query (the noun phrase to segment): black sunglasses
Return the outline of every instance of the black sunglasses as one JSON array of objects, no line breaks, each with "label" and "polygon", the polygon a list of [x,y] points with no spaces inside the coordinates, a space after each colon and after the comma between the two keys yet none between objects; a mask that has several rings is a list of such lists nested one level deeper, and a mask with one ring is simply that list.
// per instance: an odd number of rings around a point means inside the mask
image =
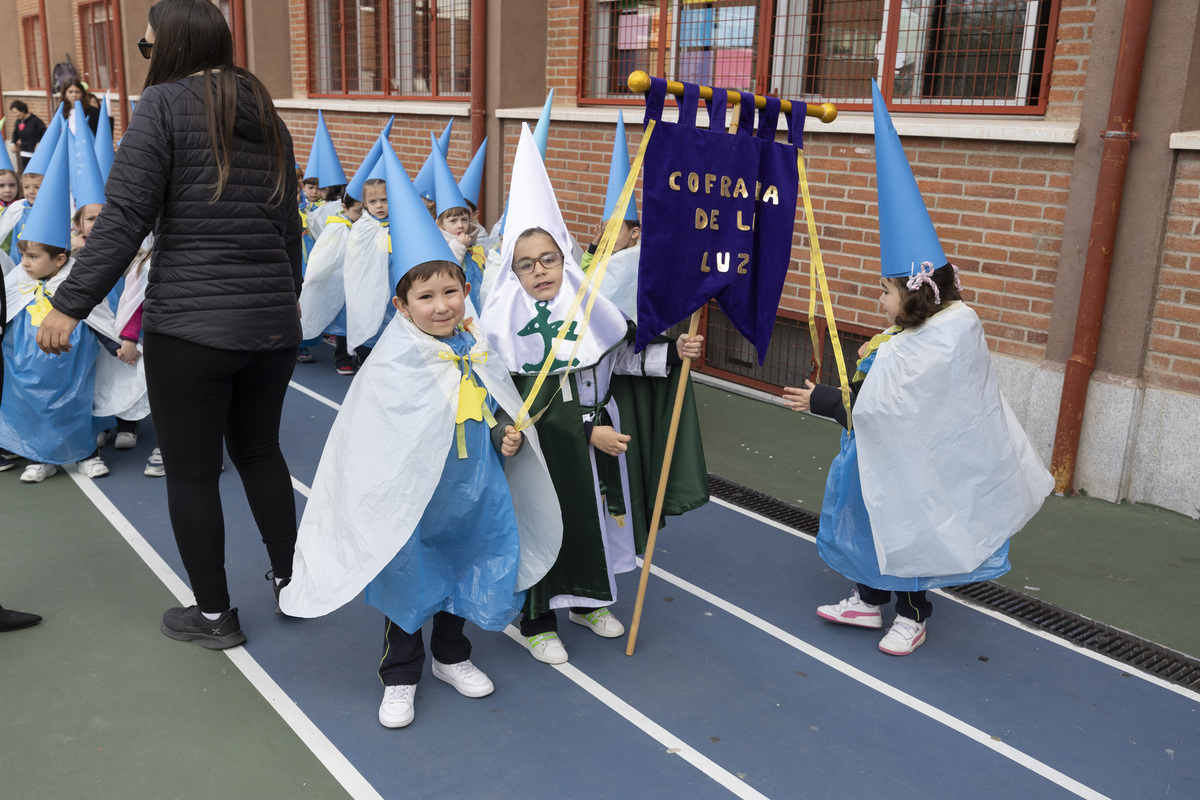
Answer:
[{"label": "black sunglasses", "polygon": [[141,54],[145,59],[149,60],[152,56],[153,42],[147,42],[145,38],[143,38],[138,41],[137,45]]}]

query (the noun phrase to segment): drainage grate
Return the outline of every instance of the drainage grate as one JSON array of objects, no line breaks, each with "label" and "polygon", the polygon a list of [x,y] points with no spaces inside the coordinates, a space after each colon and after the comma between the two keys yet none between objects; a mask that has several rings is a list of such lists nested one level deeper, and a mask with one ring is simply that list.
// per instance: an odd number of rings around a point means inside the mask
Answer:
[{"label": "drainage grate", "polygon": [[[944,590],[972,603],[993,609],[1043,631],[1200,694],[1200,660],[998,584],[989,581],[946,588]],[[820,516],[763,493],[710,474],[709,487],[713,496],[808,534],[817,535]]]}]

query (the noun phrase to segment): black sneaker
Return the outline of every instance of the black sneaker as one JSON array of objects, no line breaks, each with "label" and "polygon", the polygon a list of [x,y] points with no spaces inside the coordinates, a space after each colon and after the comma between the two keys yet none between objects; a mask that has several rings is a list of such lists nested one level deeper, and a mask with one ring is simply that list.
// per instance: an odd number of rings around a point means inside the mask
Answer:
[{"label": "black sneaker", "polygon": [[284,578],[277,583],[274,579],[273,569],[265,574],[264,578],[270,581],[273,592],[276,607],[275,614],[286,616],[279,606],[279,599],[281,590],[291,582],[291,577]]},{"label": "black sneaker", "polygon": [[208,649],[219,650],[230,648],[244,643],[246,638],[240,627],[236,608],[226,611],[216,620],[211,621],[205,618],[197,606],[169,608],[163,616],[160,628],[165,635],[178,641],[190,641]]},{"label": "black sneaker", "polygon": [[0,454],[0,472],[8,471],[16,467],[15,461],[9,459]]}]

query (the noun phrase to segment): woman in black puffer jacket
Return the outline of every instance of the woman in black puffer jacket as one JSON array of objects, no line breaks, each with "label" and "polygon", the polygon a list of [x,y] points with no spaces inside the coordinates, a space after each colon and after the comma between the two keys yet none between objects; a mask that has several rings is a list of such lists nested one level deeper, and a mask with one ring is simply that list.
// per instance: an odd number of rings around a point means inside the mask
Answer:
[{"label": "woman in black puffer jacket", "polygon": [[198,605],[166,611],[161,630],[170,637],[218,650],[245,642],[235,609],[231,609],[224,567],[224,524],[218,487],[224,443],[239,474],[271,562],[276,590],[290,577],[296,534],[296,513],[290,474],[279,447],[278,434],[282,406],[301,338],[297,301],[301,286],[301,230],[295,199],[292,140],[259,79],[233,65],[231,36],[221,13],[208,0],[163,0],[150,8],[146,40],[154,44],[146,84],[105,185],[108,200],[72,271],[51,301],[55,309],[42,323],[37,341],[49,353],[61,352],[74,325],[106,297],[134,257],[145,235],[154,230],[154,253],[143,317],[146,372],[155,430],[165,466],[171,524]]}]

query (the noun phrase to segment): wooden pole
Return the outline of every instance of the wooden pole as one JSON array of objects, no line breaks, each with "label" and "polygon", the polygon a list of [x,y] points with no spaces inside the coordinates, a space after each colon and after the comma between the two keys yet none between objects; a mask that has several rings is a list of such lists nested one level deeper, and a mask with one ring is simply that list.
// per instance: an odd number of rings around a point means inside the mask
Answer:
[{"label": "wooden pole", "polygon": [[[626,655],[632,656],[635,648],[657,534],[660,525],[668,479],[673,457],[682,407],[688,383],[692,359],[684,357],[673,408],[653,512],[650,530],[645,549],[634,613],[630,627]],[[691,314],[688,333],[689,339],[697,334],[702,307]]]},{"label": "wooden pole", "polygon": [[[837,118],[837,107],[829,102],[823,104],[806,104],[805,115],[830,124]],[[766,107],[766,96],[746,93],[731,89],[728,92],[727,104],[732,106],[740,104],[744,98],[752,98],[756,108],[761,109]],[[627,83],[632,92],[643,93],[649,90],[651,77],[648,73],[639,70],[630,74]],[[676,81],[667,81],[667,93],[676,96],[682,96],[685,84]],[[711,86],[699,86],[699,99],[710,100],[714,94]],[[792,103],[788,100],[781,100],[781,111],[786,114],[791,113]]]}]

